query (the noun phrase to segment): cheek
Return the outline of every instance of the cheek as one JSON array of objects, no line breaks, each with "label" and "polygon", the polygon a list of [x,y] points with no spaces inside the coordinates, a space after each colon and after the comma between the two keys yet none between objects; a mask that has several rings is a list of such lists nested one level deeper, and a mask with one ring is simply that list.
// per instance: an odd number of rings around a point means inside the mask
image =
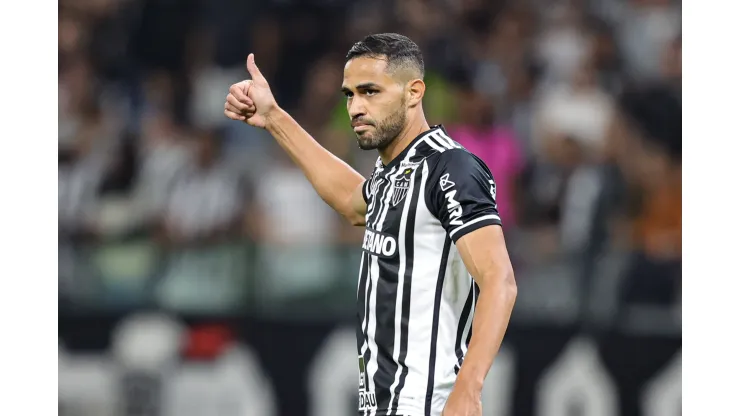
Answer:
[{"label": "cheek", "polygon": [[378,100],[376,107],[375,106],[378,116],[382,115],[383,120],[388,117],[404,110],[404,102],[396,97],[385,97],[381,100]]}]

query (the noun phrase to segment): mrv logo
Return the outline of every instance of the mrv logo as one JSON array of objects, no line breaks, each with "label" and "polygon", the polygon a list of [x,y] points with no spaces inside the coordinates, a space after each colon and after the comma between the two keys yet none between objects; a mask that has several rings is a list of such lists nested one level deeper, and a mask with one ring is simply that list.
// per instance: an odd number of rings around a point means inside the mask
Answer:
[{"label": "mrv logo", "polygon": [[392,257],[396,254],[397,244],[396,239],[389,235],[383,234],[373,230],[366,229],[362,247],[362,249],[372,254],[382,257]]},{"label": "mrv logo", "polygon": [[461,218],[463,210],[461,205],[455,198],[457,190],[453,190],[446,193],[445,197],[447,201],[447,209],[449,213],[450,217],[450,225],[463,225]]}]

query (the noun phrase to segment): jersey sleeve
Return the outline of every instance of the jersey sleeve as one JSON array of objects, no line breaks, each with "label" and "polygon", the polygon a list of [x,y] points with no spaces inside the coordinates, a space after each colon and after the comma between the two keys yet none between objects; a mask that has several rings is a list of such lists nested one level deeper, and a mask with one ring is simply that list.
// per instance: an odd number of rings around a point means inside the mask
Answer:
[{"label": "jersey sleeve", "polygon": [[468,233],[488,225],[502,225],[495,200],[496,186],[494,179],[487,166],[479,159],[472,154],[461,148],[440,153],[437,163],[429,167],[430,171],[425,191],[427,205],[432,213],[439,220],[451,239],[455,242]]}]

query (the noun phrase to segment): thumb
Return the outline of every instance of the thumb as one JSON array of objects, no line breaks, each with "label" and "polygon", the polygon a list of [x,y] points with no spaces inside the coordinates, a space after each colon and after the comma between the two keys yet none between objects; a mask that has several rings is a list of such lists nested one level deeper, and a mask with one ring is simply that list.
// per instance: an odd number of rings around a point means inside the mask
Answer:
[{"label": "thumb", "polygon": [[257,82],[262,84],[267,82],[264,76],[262,75],[255,62],[254,53],[249,53],[247,61],[247,69],[253,81]]}]

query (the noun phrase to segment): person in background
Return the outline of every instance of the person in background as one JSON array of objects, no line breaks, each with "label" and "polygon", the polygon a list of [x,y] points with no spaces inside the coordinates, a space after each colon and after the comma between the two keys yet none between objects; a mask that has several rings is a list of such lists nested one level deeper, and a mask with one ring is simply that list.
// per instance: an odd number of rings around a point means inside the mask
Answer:
[{"label": "person in background", "polygon": [[633,252],[622,293],[623,300],[629,303],[643,303],[670,306],[675,302],[681,279],[682,231],[681,105],[671,89],[665,86],[652,86],[626,94],[622,101],[633,142],[632,151],[633,162],[622,166],[632,171],[624,172],[633,196],[633,207],[631,221],[631,239]]},{"label": "person in background", "polygon": [[244,216],[245,198],[244,187],[239,175],[230,170],[227,165],[223,164],[219,155],[219,139],[215,131],[198,131],[196,135],[196,153],[194,163],[176,179],[170,196],[167,202],[162,225],[165,241],[170,244],[179,245],[189,245],[203,243],[214,243],[234,236],[235,230],[243,229],[239,225]]},{"label": "person in background", "polygon": [[523,153],[514,132],[510,127],[497,123],[493,101],[479,92],[468,82],[460,82],[457,89],[459,110],[459,123],[450,125],[448,131],[461,145],[480,158],[490,169],[496,181],[497,186],[496,197],[499,202],[499,213],[503,222],[512,225],[516,223],[515,189],[524,165]]}]

